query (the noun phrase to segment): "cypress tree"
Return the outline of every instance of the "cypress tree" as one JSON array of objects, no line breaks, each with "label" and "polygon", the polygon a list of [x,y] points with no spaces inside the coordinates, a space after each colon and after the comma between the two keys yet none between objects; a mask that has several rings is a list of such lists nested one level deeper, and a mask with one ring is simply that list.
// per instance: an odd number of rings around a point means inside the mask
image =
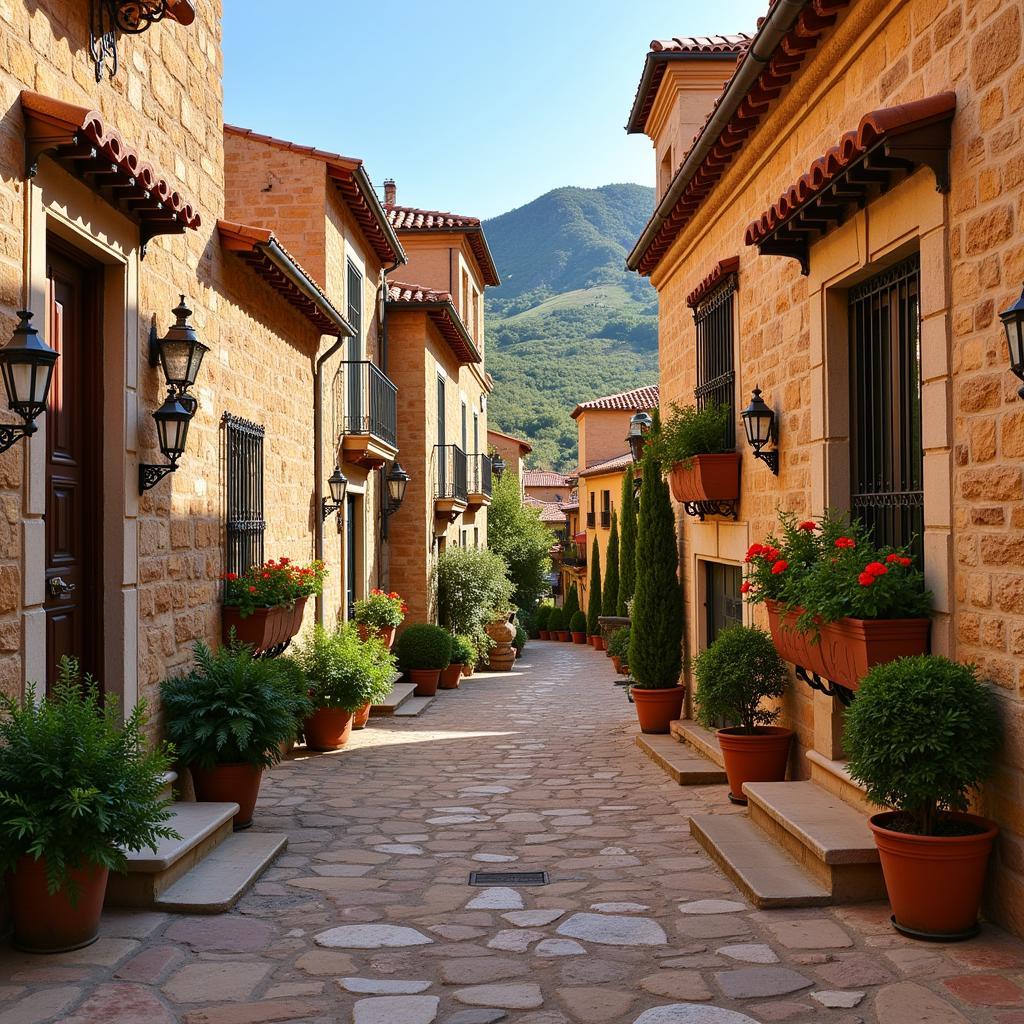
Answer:
[{"label": "cypress tree", "polygon": [[602,599],[602,581],[600,559],[600,550],[597,537],[595,534],[592,545],[590,587],[587,616],[587,631],[590,636],[599,635],[599,624],[598,619],[601,613]]},{"label": "cypress tree", "polygon": [[621,501],[622,517],[619,562],[619,590],[615,614],[625,617],[628,613],[627,602],[633,598],[635,587],[635,573],[636,531],[637,527],[633,467],[628,467],[623,480]]},{"label": "cypress tree", "polygon": [[565,618],[568,623],[571,619],[573,614],[580,610],[579,596],[578,595],[577,585],[574,581],[565,600],[564,608]]},{"label": "cypress tree", "polygon": [[611,530],[606,555],[607,564],[605,574],[601,614],[605,616],[614,616],[618,607],[619,591],[619,541],[617,519],[617,514],[613,510],[611,524]]},{"label": "cypress tree", "polygon": [[668,486],[662,476],[661,467],[649,445],[643,464],[643,479],[637,528],[636,551],[637,572],[628,663],[638,686],[650,689],[670,688],[678,685],[682,668],[683,596],[678,576],[678,555],[675,519]]}]

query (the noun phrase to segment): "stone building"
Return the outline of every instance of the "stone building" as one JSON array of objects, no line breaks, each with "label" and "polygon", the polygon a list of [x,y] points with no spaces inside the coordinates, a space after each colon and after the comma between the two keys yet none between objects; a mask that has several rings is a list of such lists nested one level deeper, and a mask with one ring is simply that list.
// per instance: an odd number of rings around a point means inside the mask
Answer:
[{"label": "stone building", "polygon": [[[739,618],[764,624],[764,611],[739,607],[738,590],[744,552],[773,528],[779,507],[804,515],[845,508],[875,525],[877,540],[914,545],[935,600],[930,649],[978,665],[1000,699],[1008,732],[998,772],[983,794],[982,809],[1002,825],[988,914],[1017,931],[1024,931],[1024,836],[1020,794],[1024,736],[1019,728],[1024,645],[1024,415],[997,314],[1016,300],[1024,273],[1022,8],[1015,0],[969,3],[953,0],[816,0],[770,6],[753,37],[682,38],[651,45],[628,127],[651,137],[660,171],[657,208],[629,258],[630,267],[649,277],[659,293],[662,404],[714,397],[730,402],[743,461],[737,519],[679,515],[689,654],[703,648],[721,624]],[[792,770],[864,812],[862,795],[845,775],[839,702],[794,680],[783,709],[800,742]],[[778,476],[745,445],[738,415],[757,386],[777,417]],[[708,67],[729,76],[723,89],[707,90]]]}]

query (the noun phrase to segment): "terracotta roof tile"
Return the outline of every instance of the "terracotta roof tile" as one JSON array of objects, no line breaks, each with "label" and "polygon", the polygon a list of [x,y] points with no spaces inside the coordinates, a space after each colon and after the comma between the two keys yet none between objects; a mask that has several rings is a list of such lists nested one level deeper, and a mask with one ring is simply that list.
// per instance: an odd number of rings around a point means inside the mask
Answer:
[{"label": "terracotta roof tile", "polygon": [[613,395],[598,398],[578,404],[571,415],[575,419],[584,411],[594,409],[637,411],[647,411],[657,408],[659,403],[659,385],[650,385]]},{"label": "terracotta roof tile", "polygon": [[628,467],[633,462],[631,454],[628,452],[623,454],[601,462],[592,465],[579,472],[579,477],[587,477],[599,475]]},{"label": "terracotta roof tile", "polygon": [[488,436],[492,434],[515,443],[520,447],[522,454],[528,454],[532,452],[532,445],[526,440],[495,429],[490,426],[487,431]]},{"label": "terracotta roof tile", "polygon": [[422,308],[461,363],[480,363],[482,359],[453,303],[450,293],[415,284],[389,280],[387,298],[389,306],[410,309]]},{"label": "terracotta roof tile", "polygon": [[523,487],[563,487],[567,486],[567,479],[565,475],[556,472],[540,470],[525,470],[523,477]]},{"label": "terracotta roof tile", "polygon": [[474,255],[482,270],[486,285],[498,286],[501,282],[485,237],[481,222],[478,218],[470,217],[443,211],[430,210],[389,204],[385,208],[389,222],[396,232],[405,232],[433,231],[437,232],[452,231],[465,232]]},{"label": "terracotta roof tile", "polygon": [[692,308],[696,308],[712,290],[726,278],[738,272],[739,266],[739,256],[733,256],[718,262],[712,270],[687,297],[687,305]]},{"label": "terracotta roof tile", "polygon": [[663,52],[695,54],[700,53],[729,53],[738,54],[745,51],[753,37],[746,33],[722,34],[707,36],[683,37],[674,37],[668,40],[653,40],[650,45],[651,52]]}]

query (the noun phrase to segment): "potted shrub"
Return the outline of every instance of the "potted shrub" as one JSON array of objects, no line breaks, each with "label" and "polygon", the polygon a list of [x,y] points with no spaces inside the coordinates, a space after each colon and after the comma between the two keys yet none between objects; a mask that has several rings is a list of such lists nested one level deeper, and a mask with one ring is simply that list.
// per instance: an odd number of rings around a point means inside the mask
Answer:
[{"label": "potted shrub", "polygon": [[628,675],[628,654],[630,642],[630,627],[624,627],[615,631],[608,642],[608,650],[617,673]]},{"label": "potted shrub", "polygon": [[[451,661],[448,669],[442,671],[440,685],[444,688],[458,688],[460,677],[471,673],[476,661],[476,650],[470,638],[464,635],[457,635],[452,638]],[[455,673],[449,674],[453,668]],[[469,667],[469,673],[465,670]]]},{"label": "potted shrub", "polygon": [[295,721],[295,728],[290,736],[280,744],[280,753],[283,760],[294,748],[302,731],[302,724],[315,709],[310,697],[310,682],[301,666],[292,658],[280,657],[275,662],[282,675],[282,683],[292,700],[292,715]]},{"label": "potted shrub", "polygon": [[414,693],[419,696],[434,696],[438,688],[441,670],[447,667],[451,658],[451,636],[446,630],[431,624],[415,624],[407,627],[398,639],[397,650],[400,665],[416,688]]},{"label": "potted shrub", "polygon": [[620,586],[619,561],[619,542],[617,512],[612,510],[611,525],[607,550],[607,563],[605,571],[600,612],[598,618],[597,639],[596,648],[607,651],[608,637],[612,634],[608,627],[609,621],[616,616]]},{"label": "potted shrub", "polygon": [[931,598],[925,587],[922,574],[906,551],[872,545],[869,532],[858,522],[830,511],[818,520],[799,521],[791,514],[781,514],[782,538],[768,537],[764,544],[753,544],[746,554],[748,570],[742,589],[752,603],[765,602],[772,636],[781,657],[854,691],[872,665],[927,652]]},{"label": "potted shrub", "polygon": [[235,802],[240,806],[233,823],[236,830],[250,827],[263,771],[280,760],[282,743],[296,735],[295,692],[286,672],[274,659],[256,659],[251,649],[234,639],[214,653],[200,640],[193,647],[196,665],[189,673],[166,680],[160,685],[167,737],[173,743],[177,756],[191,771],[197,800]]},{"label": "potted shrub", "polygon": [[227,643],[233,635],[239,642],[250,646],[256,654],[282,647],[300,631],[307,597],[321,594],[326,570],[322,562],[316,560],[307,566],[293,565],[288,557],[251,567],[242,574],[230,573],[223,575],[224,589],[222,613],[222,637]]},{"label": "potted shrub", "polygon": [[590,585],[586,618],[586,626],[587,640],[594,649],[599,649],[599,625],[598,620],[601,614],[602,590],[602,579],[600,555],[600,548],[596,534],[592,544]]},{"label": "potted shrub", "polygon": [[722,629],[714,641],[695,658],[696,696],[699,722],[711,728],[723,720],[735,724],[717,730],[729,784],[729,798],[733,803],[747,804],[742,788],[745,782],[784,781],[793,734],[792,730],[773,725],[780,715],[780,710],[763,706],[763,701],[777,699],[784,695],[788,674],[769,634],[761,629],[738,625]]},{"label": "potted shrub", "polygon": [[587,616],[581,611],[576,611],[573,615],[569,625],[572,642],[576,644],[583,644],[587,642]]},{"label": "potted shrub", "polygon": [[361,640],[356,625],[345,624],[330,632],[318,624],[293,657],[307,677],[313,708],[305,720],[304,731],[307,748],[317,751],[332,751],[342,748],[349,739],[355,715],[386,697],[391,687],[394,662],[383,639],[373,634],[365,641]]},{"label": "potted shrub", "polygon": [[662,465],[669,467],[672,493],[678,502],[737,500],[739,495],[740,453],[728,448],[728,425],[732,412],[727,404],[708,405],[701,409],[673,404],[671,414],[660,430],[657,440],[657,456]]},{"label": "potted shrub", "polygon": [[[674,515],[667,485],[662,478],[655,445],[644,454],[642,487],[636,539],[636,582],[631,608],[631,629],[628,662],[635,682],[630,691],[642,731],[646,733],[669,733],[671,721],[680,717],[685,688],[678,683],[682,669],[683,593],[677,574],[678,560]],[[657,439],[657,420],[651,431]]]},{"label": "potted shrub", "polygon": [[552,639],[558,641],[564,641],[569,638],[569,634],[564,609],[559,607],[553,607],[549,619],[549,632]]},{"label": "potted shrub", "polygon": [[372,636],[378,636],[389,650],[393,646],[397,627],[401,625],[408,610],[408,606],[397,592],[386,593],[380,589],[374,587],[367,598],[356,601],[354,607],[354,618],[357,625],[360,638],[365,641]]},{"label": "potted shrub", "polygon": [[0,878],[7,874],[15,946],[29,952],[52,953],[81,948],[97,939],[109,871],[125,869],[125,850],[157,849],[158,840],[181,838],[167,825],[169,801],[161,796],[171,757],[163,743],[148,750],[146,704],[141,700],[121,724],[118,703],[111,694],[102,698],[97,684],[88,676],[82,682],[76,661],[63,658],[52,694],[38,699],[34,684],[30,684],[23,703],[0,694]]},{"label": "potted shrub", "polygon": [[977,678],[975,669],[938,656],[916,656],[873,667],[861,682],[857,697],[846,713],[843,741],[851,777],[865,786],[869,800],[880,807],[892,807],[870,818],[896,928],[910,937],[950,941],[975,935],[986,866],[998,827],[991,821],[966,812],[972,795],[993,770],[993,760],[1002,736],[994,696]]},{"label": "potted shrub", "polygon": [[515,637],[513,641],[513,645],[515,649],[517,658],[521,655],[527,643],[528,639],[527,632],[522,625],[517,623],[516,628]]},{"label": "potted shrub", "polygon": [[536,610],[535,623],[538,629],[539,639],[545,641],[550,639],[549,623],[551,614],[553,610],[553,605],[543,604]]}]

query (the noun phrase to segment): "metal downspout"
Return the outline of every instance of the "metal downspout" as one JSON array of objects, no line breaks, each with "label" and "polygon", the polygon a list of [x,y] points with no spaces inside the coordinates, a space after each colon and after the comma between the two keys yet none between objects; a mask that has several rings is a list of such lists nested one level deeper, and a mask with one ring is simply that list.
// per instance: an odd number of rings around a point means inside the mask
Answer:
[{"label": "metal downspout", "polygon": [[[324,363],[339,350],[346,340],[345,336],[339,335],[332,346],[317,358],[314,371],[313,390],[314,424],[314,527],[314,558],[321,561],[324,556],[324,521],[321,513],[323,494],[323,421],[322,376]],[[316,596],[315,605],[315,622],[320,625],[324,625],[324,604],[322,594]]]}]

